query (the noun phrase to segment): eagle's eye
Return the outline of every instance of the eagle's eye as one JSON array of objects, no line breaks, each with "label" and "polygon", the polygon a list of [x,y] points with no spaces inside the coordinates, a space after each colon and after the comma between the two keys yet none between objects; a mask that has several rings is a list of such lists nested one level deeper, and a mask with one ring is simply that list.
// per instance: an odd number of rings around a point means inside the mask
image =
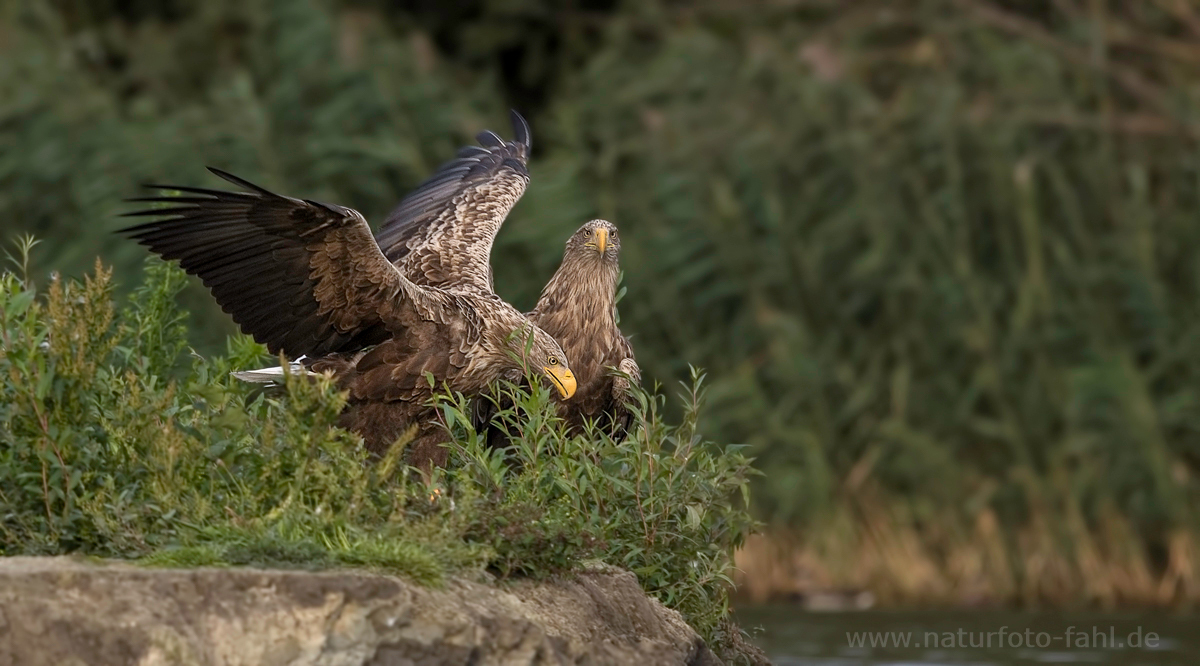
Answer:
[{"label": "eagle's eye", "polygon": [[584,236],[586,237],[590,237],[592,232],[591,231],[590,229],[585,229],[584,232]]},{"label": "eagle's eye", "polygon": [[551,356],[548,361],[551,366],[557,365],[558,361],[557,357],[553,356]]}]

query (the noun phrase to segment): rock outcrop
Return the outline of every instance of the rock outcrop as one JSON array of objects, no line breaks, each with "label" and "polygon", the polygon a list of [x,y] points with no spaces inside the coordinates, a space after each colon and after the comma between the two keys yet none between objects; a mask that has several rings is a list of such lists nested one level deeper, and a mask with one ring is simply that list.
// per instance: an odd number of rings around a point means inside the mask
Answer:
[{"label": "rock outcrop", "polygon": [[92,563],[70,558],[0,558],[0,666],[157,665],[335,666],[445,664],[564,664],[713,665],[721,663],[679,615],[646,596],[631,573],[613,569],[583,573],[567,581],[543,582],[522,581],[500,587],[455,579],[436,590],[391,577],[354,572],[314,572],[242,569],[152,569],[117,563]]}]

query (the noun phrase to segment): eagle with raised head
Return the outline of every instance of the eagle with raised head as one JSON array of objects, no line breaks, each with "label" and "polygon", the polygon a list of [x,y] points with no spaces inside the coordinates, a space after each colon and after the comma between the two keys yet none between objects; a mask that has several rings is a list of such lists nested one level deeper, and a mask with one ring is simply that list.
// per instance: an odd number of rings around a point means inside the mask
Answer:
[{"label": "eagle with raised head", "polygon": [[[439,218],[439,240],[447,255],[436,265],[449,273],[485,278],[456,280],[446,288],[417,284],[385,257],[363,216],[351,208],[278,195],[221,170],[209,170],[245,191],[235,192],[169,185],[148,185],[155,189],[185,193],[133,199],[167,206],[125,214],[161,218],[121,230],[165,259],[178,260],[184,270],[199,277],[239,326],[274,353],[300,360],[312,371],[332,371],[339,386],[349,394],[341,424],[362,436],[369,451],[381,455],[413,424],[419,429],[406,454],[410,463],[425,468],[446,464],[446,433],[428,404],[433,392],[426,376],[453,390],[469,394],[482,391],[497,379],[519,380],[527,371],[549,381],[564,400],[575,394],[576,382],[562,349],[554,339],[493,293],[486,281],[491,238],[529,179],[521,162],[505,161],[488,167],[488,176],[459,181],[456,191],[443,199],[453,210]],[[438,183],[438,193],[446,194],[445,183]]]},{"label": "eagle with raised head", "polygon": [[[561,398],[563,415],[575,429],[581,427],[584,419],[599,419],[608,431],[618,436],[627,429],[631,416],[624,404],[629,392],[629,380],[608,370],[615,367],[637,382],[641,375],[627,339],[621,333],[615,322],[615,297],[620,243],[614,224],[596,219],[584,225],[568,241],[562,265],[545,288],[536,308],[527,316],[555,328],[551,334],[562,345],[578,381],[583,377],[572,358],[575,354],[589,371],[574,399]],[[504,217],[494,218],[496,224],[483,227],[474,243],[451,254],[442,230],[472,203],[469,193],[474,182],[492,182],[494,174],[509,168],[526,174],[532,139],[527,122],[514,111],[512,115],[515,140],[507,143],[491,132],[482,132],[477,138],[481,145],[461,148],[456,159],[443,165],[438,172],[398,205],[377,233],[376,240],[386,256],[414,283],[435,287],[447,287],[466,282],[492,290],[492,275],[489,260],[492,243]],[[478,270],[467,272],[445,264],[446,258],[462,256],[469,251]],[[525,191],[527,176],[505,201],[507,213]]]},{"label": "eagle with raised head", "polygon": [[574,431],[580,432],[585,421],[594,420],[604,431],[617,438],[624,437],[633,417],[628,407],[632,382],[640,382],[640,369],[635,360],[632,346],[617,325],[615,304],[619,267],[620,241],[616,225],[604,220],[593,220],[586,223],[568,239],[561,265],[544,288],[533,310],[525,315],[537,326],[552,336],[561,346],[575,374],[579,389],[573,399],[562,401],[560,412]]}]

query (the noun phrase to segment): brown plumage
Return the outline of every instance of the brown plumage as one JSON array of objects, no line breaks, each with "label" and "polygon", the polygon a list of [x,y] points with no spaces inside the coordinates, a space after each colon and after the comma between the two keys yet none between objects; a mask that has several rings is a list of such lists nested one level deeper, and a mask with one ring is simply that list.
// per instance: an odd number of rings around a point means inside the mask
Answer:
[{"label": "brown plumage", "polygon": [[[469,278],[476,286],[492,288],[489,256],[496,233],[528,183],[527,163],[532,145],[528,126],[518,113],[512,113],[516,141],[506,142],[488,131],[478,136],[482,147],[461,148],[458,158],[442,166],[437,173],[404,200],[389,216],[375,237],[386,255],[415,284],[445,287]],[[577,430],[586,418],[598,419],[602,427],[618,436],[628,428],[631,415],[625,405],[629,391],[629,381],[607,369],[614,367],[637,381],[641,376],[628,340],[621,334],[615,320],[615,294],[620,243],[615,226],[601,219],[584,224],[568,241],[562,265],[544,289],[537,306],[527,315],[561,344],[581,388],[574,398],[562,403],[562,413]],[[470,202],[473,183],[498,183],[516,195],[488,209],[495,212],[483,223],[452,228],[480,230],[472,235],[447,233],[445,220],[461,217],[460,210]],[[446,270],[441,263],[447,246],[469,248],[473,261],[488,265],[486,275],[481,271],[467,272]],[[494,410],[481,405],[480,421],[487,421]],[[508,166],[514,174],[504,180],[497,176]]]},{"label": "brown plumage", "polygon": [[515,140],[507,143],[488,130],[477,135],[480,145],[461,148],[456,158],[444,164],[428,179],[406,197],[388,217],[375,238],[385,255],[416,285],[447,287],[470,284],[492,292],[492,278],[489,260],[493,242],[507,215],[526,190],[529,179],[527,162],[531,148],[530,132],[526,121],[515,111],[511,111]]},{"label": "brown plumage", "polygon": [[571,428],[579,431],[586,420],[595,420],[602,429],[616,437],[622,437],[629,427],[631,418],[627,405],[630,395],[630,380],[611,370],[616,369],[636,382],[640,381],[640,371],[629,342],[616,324],[615,300],[619,268],[620,239],[615,225],[604,220],[593,220],[585,224],[568,239],[561,265],[544,288],[534,309],[526,315],[534,324],[555,338],[564,351],[577,380],[578,390],[571,399],[561,400],[561,412]]},{"label": "brown plumage", "polygon": [[[476,394],[498,378],[519,379],[526,368],[550,381],[564,397],[572,396],[576,383],[558,343],[475,279],[444,288],[416,285],[384,257],[362,215],[349,208],[277,195],[228,173],[212,169],[215,174],[245,189],[244,193],[165,185],[148,187],[184,192],[184,196],[160,196],[135,199],[169,205],[127,215],[163,218],[121,230],[164,258],[178,260],[186,271],[199,277],[243,330],[274,352],[300,359],[314,371],[330,370],[350,398],[342,422],[363,436],[368,449],[381,454],[414,423],[419,435],[409,448],[409,461],[424,467],[445,464],[447,453],[441,445],[446,435],[426,403],[432,394],[425,373],[453,390]],[[474,206],[457,207],[462,220],[485,219],[504,205],[507,189],[489,200],[486,186],[475,184]],[[471,276],[487,273],[473,256],[452,256],[444,264]],[[445,227],[451,236],[455,233],[452,220]],[[514,170],[504,168],[511,182]]]}]

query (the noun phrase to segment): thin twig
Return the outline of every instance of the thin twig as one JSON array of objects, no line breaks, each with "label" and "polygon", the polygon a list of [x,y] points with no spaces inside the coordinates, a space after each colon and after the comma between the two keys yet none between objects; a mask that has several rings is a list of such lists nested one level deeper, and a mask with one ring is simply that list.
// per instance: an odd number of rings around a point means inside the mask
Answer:
[{"label": "thin twig", "polygon": [[1200,38],[1200,15],[1197,14],[1187,0],[1154,0],[1155,4],[1161,9],[1183,24],[1195,37]]},{"label": "thin twig", "polygon": [[987,24],[1002,30],[1022,37],[1056,51],[1065,59],[1077,65],[1100,71],[1114,80],[1131,95],[1160,112],[1171,113],[1165,101],[1165,91],[1138,72],[1129,68],[1110,63],[1105,67],[1100,65],[1084,50],[1066,43],[1056,37],[1045,28],[1034,21],[1001,9],[983,0],[955,0],[955,3],[972,12]]},{"label": "thin twig", "polygon": [[995,113],[987,111],[977,110],[972,114],[972,122],[978,124],[1000,120],[1010,122],[1104,132],[1108,131],[1137,136],[1168,137],[1186,137],[1190,139],[1200,139],[1200,127],[1182,125],[1153,114],[1144,113],[1126,114],[1117,114],[1110,118],[1104,118],[1093,115],[1081,115],[1063,111],[1041,110],[1027,110],[1023,109],[1005,113]]},{"label": "thin twig", "polygon": [[1108,13],[1106,17],[1108,33],[1107,38],[1111,44],[1125,50],[1142,52],[1171,59],[1188,64],[1200,64],[1200,45],[1188,40],[1173,39],[1151,30],[1141,30],[1135,25],[1112,13]]}]

